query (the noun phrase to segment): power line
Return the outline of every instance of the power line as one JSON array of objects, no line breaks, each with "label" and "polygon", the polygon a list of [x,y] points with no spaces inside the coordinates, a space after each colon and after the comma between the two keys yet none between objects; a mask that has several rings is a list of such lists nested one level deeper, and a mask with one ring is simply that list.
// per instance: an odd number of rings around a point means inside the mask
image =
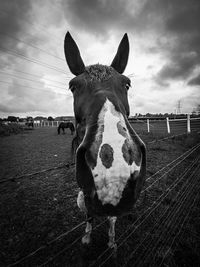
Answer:
[{"label": "power line", "polygon": [[[1,49],[4,53],[8,54],[13,55],[26,60],[34,63],[45,67],[51,69],[55,70],[61,73],[66,74],[66,72],[51,65],[50,65],[38,60],[32,59],[24,55],[12,50],[2,47],[0,47],[0,51]],[[68,77],[66,78],[72,79],[72,77]]]},{"label": "power line", "polygon": [[[68,96],[64,93],[52,91],[50,91],[46,89],[39,89],[35,87],[27,86],[25,85],[15,84],[16,86],[28,88],[40,91],[40,92],[47,91],[49,93],[51,93],[63,95]],[[1,83],[4,83],[12,85],[14,84],[6,81],[4,81],[0,80]]]},{"label": "power line", "polygon": [[61,62],[65,62],[65,61],[64,59],[57,56],[48,52],[47,51],[36,46],[28,43],[28,42],[22,40],[16,37],[12,36],[11,35],[0,32],[0,35],[3,35],[8,36],[8,37],[18,41],[19,42],[24,43],[24,44],[40,51],[47,54],[48,55],[53,57],[57,59],[63,61]]},{"label": "power line", "polygon": [[34,59],[28,57],[15,51],[2,47],[0,47],[0,50],[4,52],[3,53],[9,54],[10,55],[15,56],[28,61],[42,66],[56,71],[61,73],[66,74],[66,72],[62,70],[51,65],[45,63],[41,61]]},{"label": "power line", "polygon": [[[1,73],[5,75],[11,76],[12,77],[21,79],[37,83],[41,83],[40,84],[43,82],[39,81],[38,81],[30,79],[24,77],[20,77],[20,76],[5,72],[1,71],[0,72]],[[59,86],[47,84],[47,86],[55,87],[63,90],[65,90],[67,89]]]},{"label": "power line", "polygon": [[[29,73],[19,70],[14,69],[13,71],[12,69],[12,71],[21,73],[35,77],[40,78],[53,82],[61,84],[66,86],[66,83],[61,82],[56,80],[44,78],[39,75]],[[66,79],[70,79],[72,78],[68,78]]]},{"label": "power line", "polygon": [[[40,50],[40,51],[45,53],[60,60],[65,62],[65,60],[64,59],[57,56],[48,52],[47,51],[40,48],[34,45],[30,44],[29,43],[11,35],[0,32],[1,35],[4,35],[16,40],[25,44],[36,49]],[[62,69],[57,69],[56,67],[52,66],[49,65],[43,62],[37,61],[41,63],[41,64],[45,64],[51,68],[53,67],[54,68],[65,74],[66,73],[61,70]],[[40,31],[44,32],[46,34],[47,32],[45,27],[38,25],[40,27]],[[19,55],[19,56],[26,57],[26,56],[20,54],[15,51],[10,51],[12,50],[7,49],[8,51],[13,52]],[[28,21],[25,21],[28,23],[34,27],[35,27],[35,24]],[[127,75],[128,77],[133,78],[134,73],[130,73],[132,74]],[[9,12],[8,12],[4,10],[0,10],[0,12],[3,12],[8,14],[9,15],[10,15]],[[1,47],[0,47],[0,49],[6,49]],[[28,35],[32,36],[29,34],[28,34]],[[29,60],[31,60],[30,57]],[[34,63],[36,63],[35,61]],[[70,78],[71,80],[71,77]]]},{"label": "power line", "polygon": [[[44,33],[47,34],[47,30],[46,28],[42,26],[37,23],[37,26],[36,24],[26,20],[23,18],[23,20],[20,18],[22,22],[23,21],[27,23],[35,28],[36,30]],[[18,16],[11,14],[7,11],[2,9],[2,7],[0,11],[0,12],[8,14],[11,18],[16,17],[14,18],[19,18]],[[54,40],[58,43],[60,42],[56,41],[56,39],[54,39]],[[49,32],[51,35],[53,34]],[[28,35],[32,36],[29,34],[28,34]],[[59,37],[60,39],[60,36]],[[64,43],[64,40],[63,41]]]}]

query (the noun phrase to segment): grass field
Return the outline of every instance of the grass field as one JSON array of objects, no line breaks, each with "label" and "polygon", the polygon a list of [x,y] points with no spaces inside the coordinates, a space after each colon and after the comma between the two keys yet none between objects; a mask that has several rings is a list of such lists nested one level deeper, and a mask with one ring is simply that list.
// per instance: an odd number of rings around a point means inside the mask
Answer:
[{"label": "grass field", "polygon": [[[162,133],[152,133],[148,134],[143,131],[138,132],[146,144],[148,164],[147,169],[147,180],[145,184],[145,190],[131,214],[118,219],[116,227],[116,237],[119,248],[117,252],[117,258],[113,257],[110,251],[105,251],[107,247],[107,228],[104,219],[97,219],[94,225],[93,242],[89,247],[82,247],[80,240],[84,230],[84,216],[80,213],[76,203],[76,197],[78,190],[75,179],[73,167],[69,169],[65,167],[49,171],[49,168],[60,166],[73,161],[70,151],[72,137],[68,131],[65,135],[57,135],[56,128],[48,128],[44,127],[10,136],[0,137],[0,182],[13,177],[17,180],[0,183],[0,245],[1,249],[0,260],[0,266],[90,266],[123,266],[126,262],[126,266],[166,266],[199,266],[200,258],[200,211],[199,207],[200,201],[199,191],[200,187],[199,166],[199,148],[189,150],[200,142],[199,134],[185,135],[151,143],[150,142],[167,137]],[[166,165],[184,154],[185,156],[168,166]],[[148,207],[152,212],[148,217],[144,214],[148,212]],[[158,174],[155,173],[163,167],[167,167]],[[158,206],[152,209],[154,203]],[[33,175],[25,176],[32,173]]]}]

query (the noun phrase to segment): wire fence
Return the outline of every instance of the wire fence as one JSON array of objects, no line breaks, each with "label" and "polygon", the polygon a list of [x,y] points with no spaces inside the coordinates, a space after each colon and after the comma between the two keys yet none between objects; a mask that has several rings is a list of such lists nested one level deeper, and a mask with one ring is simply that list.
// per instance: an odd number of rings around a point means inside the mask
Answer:
[{"label": "wire fence", "polygon": [[10,177],[5,179],[1,179],[0,182],[0,184],[3,183],[7,182],[12,181],[18,180],[26,177],[31,177],[35,176],[39,174],[41,174],[52,171],[62,169],[64,168],[69,169],[75,166],[75,164],[73,161],[72,163],[68,163],[62,164],[58,166],[53,167],[45,169],[31,173],[25,174],[18,176]]},{"label": "wire fence", "polygon": [[[142,255],[145,253],[147,260],[150,257],[152,249],[155,250],[155,246],[156,248],[161,250],[160,246],[160,242],[163,241],[164,234],[167,235],[167,231],[162,232],[162,226],[164,221],[167,229],[175,222],[179,225],[182,225],[184,211],[189,206],[187,200],[191,198],[190,204],[195,202],[194,201],[195,192],[198,192],[199,188],[198,176],[200,156],[196,157],[173,181],[170,185],[161,192],[160,196],[156,193],[154,195],[155,185],[156,184],[174,170],[180,164],[191,155],[199,150],[200,144],[197,144],[187,151],[149,177],[146,180],[147,184],[141,194],[143,196],[146,192],[150,192],[150,194],[145,196],[146,200],[142,201],[140,206],[143,207],[143,211],[134,223],[131,224],[119,237],[116,241],[118,244],[118,250],[126,243],[128,239],[134,235],[142,226],[146,225],[153,219],[154,225],[148,230],[148,234],[141,239],[137,246],[129,255],[124,266],[127,266],[134,256],[135,255],[140,256],[137,260],[137,266],[142,266],[144,257]],[[36,256],[40,251],[44,250],[70,234],[85,224],[85,220],[75,226],[71,229],[52,240],[9,266],[16,266]],[[81,239],[83,235],[81,234],[68,245],[47,259],[40,266],[46,266],[55,260],[60,255],[68,250]],[[104,257],[110,249],[106,249],[97,257],[96,261],[91,263],[90,266],[102,266],[112,257],[113,253],[110,253],[109,257],[104,258]],[[173,200],[174,205],[163,208],[162,204],[167,198],[171,192],[175,192],[176,194]],[[158,239],[157,243],[152,242],[152,233],[160,231],[160,235],[162,236],[162,240]],[[175,235],[171,235],[169,242],[172,246],[176,240]],[[162,206],[161,211],[157,217],[153,216],[154,212]],[[95,226],[93,230],[99,227],[106,222],[106,219]],[[144,247],[151,247],[151,249],[143,250]],[[170,252],[165,251],[164,257]],[[182,218],[176,221],[178,217]],[[166,241],[168,245],[167,236]],[[162,258],[163,262],[164,258]]]},{"label": "wire fence", "polygon": [[[193,162],[191,164],[186,170],[178,176],[176,180],[158,197],[152,202],[148,202],[148,205],[144,205],[146,206],[144,210],[134,223],[129,226],[127,230],[122,233],[116,241],[118,244],[118,251],[122,245],[124,245],[127,240],[131,237],[143,226],[148,223],[150,223],[150,220],[156,210],[160,207],[163,202],[169,195],[177,186],[181,182],[186,178],[196,163],[199,162],[199,157],[197,161],[197,159]],[[108,252],[108,249],[101,253],[95,262],[90,265],[91,266],[102,266],[111,258],[114,253],[113,251],[106,259],[102,260],[103,256]],[[160,221],[161,216],[164,211],[163,206],[162,207],[162,212],[159,216],[155,217],[154,216],[152,221],[155,223],[158,219]],[[140,248],[148,247],[148,246],[144,245],[144,240],[146,240],[146,236],[145,239],[141,240]],[[127,263],[128,263],[138,248],[132,252],[127,261]],[[185,184],[189,184],[190,179],[187,180],[189,181]],[[171,206],[166,209],[171,210]],[[195,170],[195,172],[197,171],[198,165]],[[194,170],[191,176],[190,174],[190,178],[194,173]],[[138,265],[134,263],[134,267]],[[141,258],[143,258],[141,254],[142,254],[140,251]],[[152,205],[148,207],[149,204],[151,204]],[[182,192],[181,190],[180,188],[180,192]],[[158,224],[161,225],[162,227],[162,224]],[[133,236],[136,237],[136,235]]]},{"label": "wire fence", "polygon": [[[191,167],[187,169],[187,172],[181,177],[185,178],[186,174],[188,179],[185,183],[183,183],[181,188],[175,196],[173,200],[175,205],[163,208],[161,213],[156,217],[154,217],[154,223],[152,228],[148,232],[148,233],[139,244],[132,253],[131,253],[126,262],[123,266],[127,266],[128,262],[137,254],[137,261],[135,261],[135,266],[144,266],[145,262],[149,262],[151,256],[151,265],[156,266],[155,260],[155,256],[154,256],[152,261],[152,255],[158,255],[162,253],[161,252],[168,243],[173,233],[168,233],[170,227],[171,231],[170,225],[174,225],[174,231],[177,225],[179,225],[185,210],[187,210],[188,202],[191,198],[193,200],[192,196],[196,190],[194,190],[197,186],[198,176],[193,174],[197,174],[197,170],[199,170],[198,165],[195,169],[188,177],[188,175],[194,166],[194,161]],[[153,233],[157,233],[156,241],[155,243]],[[199,158],[198,158],[195,163],[199,162]],[[165,236],[165,241],[163,241]]]},{"label": "wire fence", "polygon": [[[162,203],[177,186],[180,185],[186,176],[191,177],[196,170],[192,172],[191,176],[189,176],[195,165],[195,164],[199,163],[199,158],[196,158],[174,181],[168,188],[165,188],[165,192],[158,197],[158,192],[153,190],[156,190],[156,185],[165,177],[174,170],[175,170],[177,166],[184,162],[190,155],[199,150],[200,144],[197,144],[189,149],[178,157],[147,178],[145,186],[141,193],[141,198],[144,198],[144,201],[139,203],[140,207],[143,207],[144,211],[134,223],[135,224],[130,225],[127,230],[123,232],[117,240],[118,246],[118,250],[122,247],[131,236],[135,234],[149,219],[150,221],[153,214],[162,204]],[[182,206],[180,208],[172,209],[175,212],[170,215],[166,215],[170,208],[163,210],[156,219],[154,218],[155,222],[152,229],[148,230],[148,235],[141,239],[138,246],[131,252],[124,266],[127,266],[132,259],[136,254],[138,258],[136,266],[143,266],[142,256],[145,252],[148,257],[146,258],[149,259],[149,250],[146,252],[143,251],[144,243],[148,241],[148,245],[150,246],[152,241],[150,238],[152,234],[152,231],[159,231],[158,227],[164,218],[172,218],[174,213],[178,216],[181,216]],[[60,240],[68,236],[73,232],[85,224],[85,220],[75,226],[71,229],[52,240],[53,241],[48,242],[29,254],[8,266],[19,266],[20,263],[26,262],[35,257],[37,257],[37,254],[55,244]],[[75,166],[74,162],[62,164],[58,166],[49,168],[35,172],[12,177],[0,181],[2,183],[35,176],[64,168],[69,170]],[[195,184],[192,190],[191,187],[187,186],[191,179],[189,179],[185,184],[181,185],[182,191],[178,192],[174,200],[175,200],[179,203],[184,203],[183,206],[186,207],[186,203],[184,199],[188,199],[188,195],[186,193],[186,188],[188,193],[194,194]],[[56,260],[60,255],[69,250],[82,238],[83,234],[74,239],[70,244],[48,258],[45,262],[38,266],[45,266]],[[113,256],[112,252],[107,258],[103,257],[108,253],[109,249],[107,249],[98,256],[97,260],[89,266],[102,266]],[[175,135],[148,142],[147,145],[151,145],[155,143],[172,139],[185,134],[185,133]],[[104,224],[106,220],[96,225],[93,230]],[[77,196],[77,192],[74,194],[68,195],[68,198],[74,198]],[[166,250],[165,256],[162,260],[164,261],[168,253]],[[170,239],[173,245],[176,239]],[[167,223],[166,228],[171,225],[169,220],[169,226]],[[156,242],[157,246],[159,249],[159,246]],[[160,248],[159,253],[162,252]],[[139,260],[141,257],[141,263]],[[178,221],[177,223],[182,223]]]},{"label": "wire fence", "polygon": [[[0,181],[0,185],[2,183],[9,182],[13,182],[20,179],[31,177],[48,172],[61,169],[70,169],[75,166],[75,162],[66,162],[68,163],[63,163],[57,166],[56,166],[49,168],[41,170],[31,173],[29,173],[17,176],[9,177],[5,179],[1,179]],[[181,133],[183,134],[174,135],[165,137],[166,138],[157,139],[150,141],[145,144],[149,145],[154,144],[159,142],[164,141],[171,139],[173,139],[177,137],[185,135],[185,133]]]}]

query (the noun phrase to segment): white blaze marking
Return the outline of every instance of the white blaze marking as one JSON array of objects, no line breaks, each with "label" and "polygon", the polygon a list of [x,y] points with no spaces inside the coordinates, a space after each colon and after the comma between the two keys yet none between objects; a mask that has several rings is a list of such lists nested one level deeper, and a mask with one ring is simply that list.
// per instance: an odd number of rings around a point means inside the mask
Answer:
[{"label": "white blaze marking", "polygon": [[[136,171],[140,171],[140,166],[137,166],[133,161],[132,165],[128,165],[123,156],[122,149],[125,140],[127,139],[132,142],[125,123],[124,118],[120,112],[116,111],[114,105],[107,99],[104,104],[99,114],[98,121],[98,129],[96,135],[96,139],[99,134],[99,128],[100,130],[103,123],[104,129],[102,138],[102,142],[99,148],[97,159],[97,163],[94,169],[91,170],[93,175],[96,188],[99,200],[101,200],[102,204],[111,204],[115,206],[118,204],[122,196],[122,193],[132,173]],[[106,168],[102,163],[99,153],[101,151],[101,147],[105,144],[109,144],[113,149],[113,157],[114,159],[110,168]],[[122,126],[126,128],[127,132],[127,137],[122,136],[118,131],[117,124],[119,121]]]}]

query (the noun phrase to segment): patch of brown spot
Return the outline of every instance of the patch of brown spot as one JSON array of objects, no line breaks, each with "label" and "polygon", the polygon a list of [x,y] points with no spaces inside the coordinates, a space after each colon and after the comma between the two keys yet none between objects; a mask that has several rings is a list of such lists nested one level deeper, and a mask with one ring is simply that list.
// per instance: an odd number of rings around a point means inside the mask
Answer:
[{"label": "patch of brown spot", "polygon": [[101,148],[99,156],[100,156],[102,163],[106,168],[110,168],[112,165],[113,160],[114,160],[113,156],[113,152],[114,152],[112,147],[108,144],[104,144]]},{"label": "patch of brown spot", "polygon": [[133,148],[127,139],[126,139],[122,147],[122,150],[123,156],[126,162],[130,165],[132,165],[133,162],[135,158],[135,153]]}]

